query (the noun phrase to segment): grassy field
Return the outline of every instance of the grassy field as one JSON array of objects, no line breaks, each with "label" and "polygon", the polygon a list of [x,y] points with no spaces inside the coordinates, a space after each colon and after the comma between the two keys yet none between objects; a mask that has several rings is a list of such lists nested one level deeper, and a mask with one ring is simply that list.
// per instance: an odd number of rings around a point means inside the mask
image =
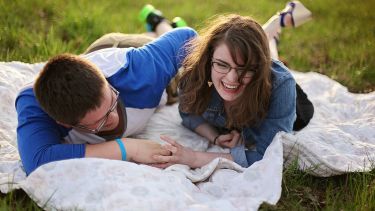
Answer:
[{"label": "grassy field", "polygon": [[[145,3],[151,3],[163,12],[166,17],[171,19],[175,16],[181,16],[193,27],[199,30],[204,24],[204,20],[215,14],[224,13],[237,13],[243,15],[249,15],[263,23],[278,10],[284,7],[286,1],[272,0],[227,1],[221,0],[169,0],[147,1],[116,0],[111,1],[97,0],[64,1],[59,0],[0,0],[0,61],[12,61],[37,62],[47,60],[50,56],[64,52],[77,53],[82,53],[89,44],[102,35],[109,32],[138,33],[144,32],[144,25],[137,20],[139,10]],[[304,0],[304,4],[313,11],[313,20],[297,29],[284,29],[279,47],[281,57],[288,62],[289,67],[301,71],[315,71],[327,75],[345,85],[352,92],[369,92],[375,90],[375,12],[375,1],[361,1],[357,3],[347,0]],[[297,170],[292,166],[285,170],[284,176],[282,197],[277,206],[262,205],[261,210],[375,210],[375,171],[367,173],[358,173],[328,178],[316,178]],[[24,210],[24,206],[31,210],[39,208],[20,191],[6,195],[0,195],[0,210]]]}]

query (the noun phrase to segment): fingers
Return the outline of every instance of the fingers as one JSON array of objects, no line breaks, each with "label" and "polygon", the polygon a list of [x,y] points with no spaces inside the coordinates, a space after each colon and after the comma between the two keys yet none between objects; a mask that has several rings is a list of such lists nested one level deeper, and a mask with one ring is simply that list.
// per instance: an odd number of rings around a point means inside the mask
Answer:
[{"label": "fingers", "polygon": [[180,145],[177,143],[177,142],[168,136],[164,135],[161,135],[160,138],[166,142],[174,146]]},{"label": "fingers", "polygon": [[237,142],[238,141],[240,137],[240,133],[236,132],[238,131],[233,130],[231,133],[233,134],[233,136],[232,140],[235,140]]},{"label": "fingers", "polygon": [[235,135],[233,134],[241,134],[236,130],[232,130],[231,133],[231,134]]},{"label": "fingers", "polygon": [[178,159],[179,161],[179,156],[177,155],[172,154],[172,155],[170,154],[166,156],[162,155],[153,155],[152,157],[156,162],[161,163],[168,163],[166,162],[173,163],[177,163]]},{"label": "fingers", "polygon": [[169,149],[163,147],[165,146],[162,146],[162,148],[158,150],[157,154],[161,155],[168,156],[172,155],[173,152]]},{"label": "fingers", "polygon": [[157,168],[161,168],[164,169],[174,164],[170,163],[155,163],[153,164],[147,164],[149,165]]},{"label": "fingers", "polygon": [[223,146],[228,147],[226,146],[227,144],[227,143],[231,141],[233,137],[234,136],[230,133],[228,134],[220,135],[217,141],[217,145],[222,146]]},{"label": "fingers", "polygon": [[170,152],[173,154],[175,154],[178,150],[178,148],[174,146],[168,144],[164,144],[163,146],[162,144],[162,148],[168,151],[169,153],[166,155],[171,155]]},{"label": "fingers", "polygon": [[161,135],[160,138],[168,143],[163,145],[162,144],[162,148],[167,150],[171,152],[173,153],[171,154],[175,154],[183,148],[184,147],[168,136],[162,135]]},{"label": "fingers", "polygon": [[224,147],[232,148],[232,147],[236,146],[241,137],[241,135],[238,131],[234,130],[233,129],[230,133],[223,135],[220,136],[218,140],[218,145]]},{"label": "fingers", "polygon": [[219,138],[218,138],[220,142],[231,140],[233,136],[233,134],[229,133],[228,134],[220,135]]},{"label": "fingers", "polygon": [[158,155],[154,155],[153,158],[155,160],[159,163],[165,163],[170,162],[172,161],[172,157],[174,156],[168,156]]},{"label": "fingers", "polygon": [[161,163],[168,163],[171,165],[178,163],[183,164],[187,163],[186,162],[186,158],[188,157],[192,157],[188,154],[190,153],[191,154],[189,150],[183,146],[179,144],[174,140],[167,136],[163,135],[159,137],[167,143],[161,146],[165,150],[167,150],[171,153],[167,156],[163,155],[154,155],[153,158],[156,162]]}]

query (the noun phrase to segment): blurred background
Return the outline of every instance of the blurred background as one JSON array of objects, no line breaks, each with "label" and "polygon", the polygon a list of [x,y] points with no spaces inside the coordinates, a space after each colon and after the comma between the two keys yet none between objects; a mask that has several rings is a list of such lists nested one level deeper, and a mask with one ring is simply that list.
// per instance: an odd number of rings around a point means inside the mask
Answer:
[{"label": "blurred background", "polygon": [[[82,0],[78,1],[56,0],[0,0],[0,61],[21,61],[30,63],[44,61],[54,55],[67,52],[77,54],[81,53],[95,40],[104,34],[109,32],[140,33],[145,32],[145,25],[138,21],[138,15],[141,9],[145,4],[150,3],[163,12],[164,16],[171,20],[176,16],[182,17],[192,27],[198,30],[205,24],[205,20],[216,14],[229,13],[235,13],[251,16],[263,24],[276,12],[284,8],[287,1],[275,0],[248,0],[244,1],[228,0],[159,0],[149,1],[139,0],[135,1],[129,0]],[[375,1],[323,0],[303,0],[303,4],[313,12],[313,20],[295,29],[284,29],[280,38],[279,49],[279,55],[288,65],[292,69],[305,72],[314,71],[324,74],[346,86],[350,91],[358,93],[375,91]]]}]

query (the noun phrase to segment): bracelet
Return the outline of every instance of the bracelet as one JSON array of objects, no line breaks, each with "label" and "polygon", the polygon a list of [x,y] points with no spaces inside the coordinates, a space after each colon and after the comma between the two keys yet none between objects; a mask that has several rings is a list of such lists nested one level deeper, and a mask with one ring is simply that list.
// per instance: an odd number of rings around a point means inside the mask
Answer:
[{"label": "bracelet", "polygon": [[119,146],[121,152],[122,160],[125,161],[126,161],[126,158],[127,154],[123,143],[121,139],[119,138],[118,138],[115,140]]},{"label": "bracelet", "polygon": [[218,138],[220,135],[217,135],[214,139],[214,143],[213,141],[214,145],[216,145],[216,142]]}]

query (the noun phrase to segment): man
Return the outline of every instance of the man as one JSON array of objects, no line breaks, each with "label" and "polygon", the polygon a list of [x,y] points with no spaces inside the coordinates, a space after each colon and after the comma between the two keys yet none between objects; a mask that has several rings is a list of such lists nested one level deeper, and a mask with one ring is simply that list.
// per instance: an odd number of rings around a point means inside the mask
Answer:
[{"label": "man", "polygon": [[[163,149],[161,145],[148,140],[124,138],[135,134],[144,128],[148,120],[160,102],[164,90],[179,68],[185,56],[183,46],[187,41],[196,36],[196,32],[189,28],[181,28],[169,32],[140,48],[107,48],[95,51],[81,56],[66,54],[56,56],[50,59],[39,74],[33,86],[25,87],[19,94],[16,100],[16,108],[18,115],[18,125],[17,130],[18,148],[25,171],[28,175],[39,166],[49,162],[74,158],[94,157],[132,161],[142,163],[158,163],[153,159],[154,155],[169,155],[170,151]],[[162,21],[154,24],[162,26],[167,22]]]}]

